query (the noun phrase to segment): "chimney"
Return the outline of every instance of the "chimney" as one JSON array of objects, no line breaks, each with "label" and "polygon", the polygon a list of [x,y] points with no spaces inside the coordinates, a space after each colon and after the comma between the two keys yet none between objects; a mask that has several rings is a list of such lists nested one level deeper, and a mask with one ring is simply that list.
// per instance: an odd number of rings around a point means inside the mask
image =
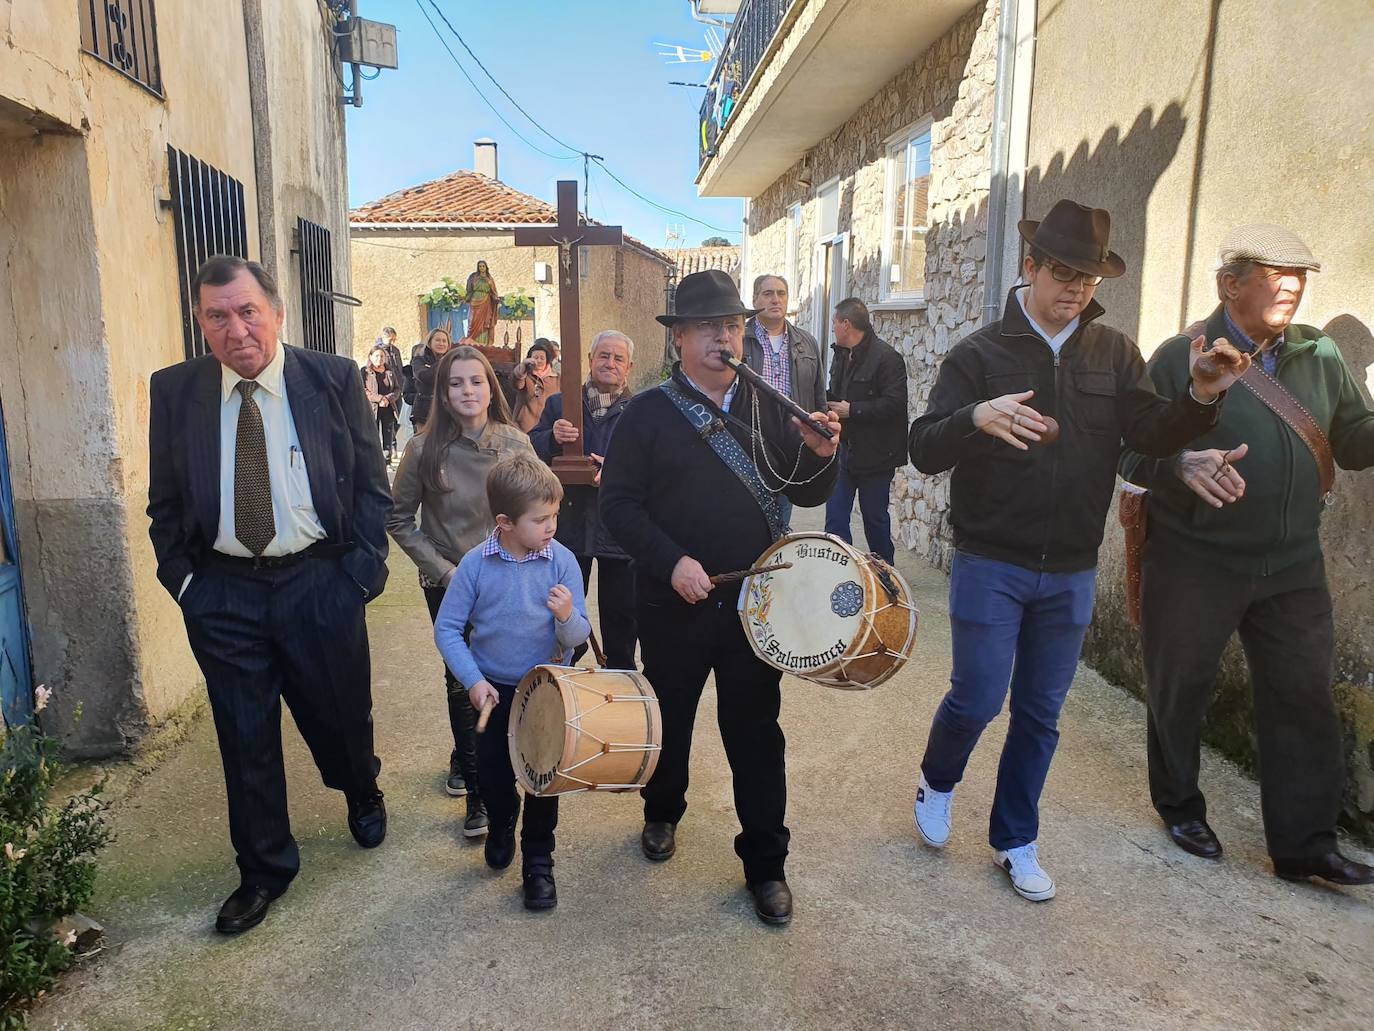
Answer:
[{"label": "chimney", "polygon": [[485,137],[474,141],[474,171],[498,181],[497,145],[496,141]]}]

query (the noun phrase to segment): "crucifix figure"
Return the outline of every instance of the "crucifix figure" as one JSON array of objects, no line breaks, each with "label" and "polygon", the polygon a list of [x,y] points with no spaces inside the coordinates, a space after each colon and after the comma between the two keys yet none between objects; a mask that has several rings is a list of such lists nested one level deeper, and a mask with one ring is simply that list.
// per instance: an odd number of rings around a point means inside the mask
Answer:
[{"label": "crucifix figure", "polygon": [[562,454],[554,458],[552,468],[564,484],[593,484],[598,469],[583,451],[583,358],[580,331],[578,252],[582,246],[622,246],[623,238],[621,227],[588,225],[579,220],[576,181],[559,181],[557,185],[557,224],[544,227],[516,228],[515,246],[557,246],[559,254],[559,291],[562,375],[563,418],[579,429],[578,439],[562,446]]}]

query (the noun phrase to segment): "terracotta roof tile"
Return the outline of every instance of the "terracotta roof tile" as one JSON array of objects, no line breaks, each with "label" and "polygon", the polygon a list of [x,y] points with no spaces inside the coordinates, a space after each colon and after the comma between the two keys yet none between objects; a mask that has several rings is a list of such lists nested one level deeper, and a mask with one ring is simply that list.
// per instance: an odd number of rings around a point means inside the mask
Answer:
[{"label": "terracotta roof tile", "polygon": [[740,249],[738,245],[667,249],[661,251],[676,265],[679,278],[694,273],[712,269],[720,269],[737,279],[740,273]]},{"label": "terracotta roof tile", "polygon": [[[400,190],[351,210],[349,223],[369,225],[490,225],[552,224],[557,222],[557,211],[553,205],[472,170],[459,170],[438,179]],[[673,264],[671,259],[626,233],[624,237],[627,244],[667,265]]]},{"label": "terracotta roof tile", "polygon": [[474,171],[459,170],[441,178],[397,191],[350,211],[350,221],[354,223],[449,223],[504,224],[553,223],[557,221],[556,210],[552,205]]}]

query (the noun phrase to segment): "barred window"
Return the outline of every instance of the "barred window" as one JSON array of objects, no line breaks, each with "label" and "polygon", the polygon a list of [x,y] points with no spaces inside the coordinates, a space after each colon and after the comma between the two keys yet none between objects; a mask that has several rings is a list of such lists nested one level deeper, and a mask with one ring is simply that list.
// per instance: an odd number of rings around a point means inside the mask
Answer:
[{"label": "barred window", "polygon": [[306,348],[329,353],[336,353],[331,233],[328,228],[298,217],[296,229],[296,246],[299,262],[303,339],[299,342]]},{"label": "barred window", "polygon": [[625,265],[623,249],[616,248],[614,259],[614,295],[616,299],[623,299],[624,295]]},{"label": "barred window", "polygon": [[84,51],[137,82],[159,97],[163,95],[157,39],[154,0],[78,0],[78,17],[81,27],[81,46]]},{"label": "barred window", "polygon": [[210,257],[221,254],[248,258],[244,184],[224,172],[170,146],[168,150],[170,202],[174,217],[186,357],[191,358],[208,353],[208,348],[194,316],[195,299],[190,290],[199,267]]}]

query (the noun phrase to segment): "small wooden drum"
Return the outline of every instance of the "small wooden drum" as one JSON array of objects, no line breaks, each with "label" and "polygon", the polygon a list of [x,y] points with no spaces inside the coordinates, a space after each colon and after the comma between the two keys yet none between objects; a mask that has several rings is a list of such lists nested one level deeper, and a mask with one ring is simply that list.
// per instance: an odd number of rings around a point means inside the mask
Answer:
[{"label": "small wooden drum", "polygon": [[845,689],[872,689],[893,675],[909,657],[917,636],[918,614],[908,585],[895,569],[873,554],[865,555],[833,535],[807,532],[788,535],[775,542],[755,563],[760,566],[788,561],[792,568],[753,575],[743,581],[738,608],[747,638],[758,657],[778,669],[827,686]]},{"label": "small wooden drum", "polygon": [[655,770],[663,738],[659,703],[648,679],[636,672],[540,664],[525,675],[518,688],[509,721],[509,750],[515,776],[525,791],[540,797],[583,791],[630,791],[645,786]]}]

